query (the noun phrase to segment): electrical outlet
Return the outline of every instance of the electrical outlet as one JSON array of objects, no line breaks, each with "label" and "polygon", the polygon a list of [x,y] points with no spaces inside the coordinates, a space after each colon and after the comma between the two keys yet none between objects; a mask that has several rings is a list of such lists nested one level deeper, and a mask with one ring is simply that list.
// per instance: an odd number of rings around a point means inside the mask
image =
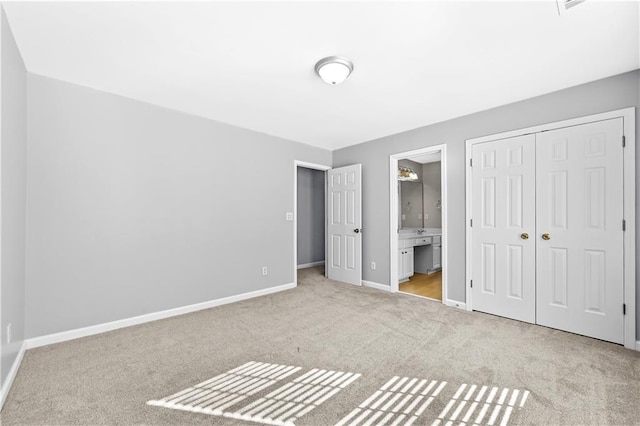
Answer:
[{"label": "electrical outlet", "polygon": [[262,269],[262,275],[265,276],[268,274],[268,270],[267,266],[263,266]]},{"label": "electrical outlet", "polygon": [[424,219],[427,220],[429,219],[429,216],[426,212],[424,215]]},{"label": "electrical outlet", "polygon": [[418,219],[422,219],[422,214],[418,214]]},{"label": "electrical outlet", "polygon": [[402,220],[406,220],[406,215],[403,214],[402,216]]},{"label": "electrical outlet", "polygon": [[10,344],[12,339],[12,325],[10,322],[7,326],[6,334],[7,344]]},{"label": "electrical outlet", "polygon": [[370,266],[371,268],[371,270],[376,270],[376,262],[372,261]]},{"label": "electrical outlet", "polygon": [[286,220],[289,221],[293,221],[293,213],[291,212],[287,212],[286,215]]}]

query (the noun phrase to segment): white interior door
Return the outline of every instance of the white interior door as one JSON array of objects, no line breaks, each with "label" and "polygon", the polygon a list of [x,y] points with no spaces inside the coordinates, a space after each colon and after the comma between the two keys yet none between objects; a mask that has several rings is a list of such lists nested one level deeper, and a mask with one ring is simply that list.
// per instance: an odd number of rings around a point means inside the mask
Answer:
[{"label": "white interior door", "polygon": [[472,290],[473,309],[532,323],[535,321],[535,135],[527,135],[473,145],[472,152],[472,254],[473,285]]},{"label": "white interior door", "polygon": [[550,131],[537,134],[537,287],[537,320],[538,324],[623,344],[623,175],[622,118],[618,118]]},{"label": "white interior door", "polygon": [[327,278],[361,286],[362,268],[362,236],[361,232],[362,222],[361,211],[361,164],[357,164],[349,166],[328,170],[328,198],[327,202],[328,208],[328,258],[326,264]]}]

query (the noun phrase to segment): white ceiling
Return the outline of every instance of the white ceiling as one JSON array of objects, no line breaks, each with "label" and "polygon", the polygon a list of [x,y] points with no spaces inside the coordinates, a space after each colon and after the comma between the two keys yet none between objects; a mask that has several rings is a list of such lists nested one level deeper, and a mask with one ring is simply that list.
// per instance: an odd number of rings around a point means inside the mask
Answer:
[{"label": "white ceiling", "polygon": [[[638,3],[588,0],[560,16],[554,0],[531,2],[415,2],[348,1],[332,2],[72,2],[4,2],[7,15],[28,71],[328,149],[343,147],[640,68]],[[316,61],[332,54],[350,58],[355,66],[353,75],[340,86],[328,86],[313,73]]]}]

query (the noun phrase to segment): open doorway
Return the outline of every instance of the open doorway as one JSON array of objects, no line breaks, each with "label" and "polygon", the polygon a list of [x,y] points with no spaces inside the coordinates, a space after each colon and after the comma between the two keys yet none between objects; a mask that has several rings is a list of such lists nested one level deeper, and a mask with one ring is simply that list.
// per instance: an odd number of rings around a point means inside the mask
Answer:
[{"label": "open doorway", "polygon": [[441,145],[408,152],[395,154],[390,157],[390,172],[391,256],[391,290],[446,303],[446,187],[445,146]]},{"label": "open doorway", "polygon": [[310,268],[322,269],[321,274],[325,275],[324,268],[327,250],[326,243],[326,172],[330,167],[321,165],[296,161],[294,165],[294,273],[296,285],[298,281],[298,271]]}]

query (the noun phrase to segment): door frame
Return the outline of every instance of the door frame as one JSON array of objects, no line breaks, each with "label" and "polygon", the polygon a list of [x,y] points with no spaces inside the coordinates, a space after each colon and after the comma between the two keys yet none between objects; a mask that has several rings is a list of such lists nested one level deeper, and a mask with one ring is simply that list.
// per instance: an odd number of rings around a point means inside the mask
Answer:
[{"label": "door frame", "polygon": [[398,231],[399,227],[398,218],[398,182],[397,178],[398,160],[421,154],[441,152],[441,187],[442,219],[442,236],[441,243],[445,249],[441,251],[442,279],[442,303],[448,306],[458,306],[459,302],[449,300],[447,296],[448,292],[448,254],[449,247],[448,240],[448,221],[447,214],[448,206],[447,197],[448,193],[447,188],[447,167],[446,144],[440,144],[414,150],[393,154],[389,156],[389,189],[390,201],[389,205],[390,219],[389,233],[390,261],[390,292],[399,292],[399,286],[397,265],[398,259]]},{"label": "door frame", "polygon": [[636,236],[635,181],[635,107],[622,109],[565,120],[474,138],[466,140],[465,157],[466,183],[465,198],[466,274],[465,282],[466,292],[466,309],[471,311],[473,302],[471,289],[472,271],[471,221],[472,217],[472,194],[471,157],[473,145],[481,143],[552,130],[616,118],[623,118],[623,134],[626,141],[623,153],[623,166],[624,170],[623,183],[624,206],[623,211],[626,227],[623,239],[623,246],[624,278],[623,289],[624,297],[623,302],[626,306],[626,314],[624,318],[624,347],[636,350],[636,283],[635,240]]},{"label": "door frame", "polygon": [[[326,171],[331,170],[333,167],[320,164],[312,163],[298,160],[294,160],[293,175],[293,230],[293,274],[294,278],[293,282],[296,288],[298,284],[297,271],[297,256],[298,214],[297,203],[298,199],[297,195],[298,187],[298,168],[301,167],[325,172],[324,181],[325,181],[324,188],[325,210],[324,228],[325,228],[324,236],[325,244],[325,262],[326,264],[327,250],[327,206],[326,202],[327,194],[327,186]],[[325,269],[325,277],[326,275],[326,267]]]}]

